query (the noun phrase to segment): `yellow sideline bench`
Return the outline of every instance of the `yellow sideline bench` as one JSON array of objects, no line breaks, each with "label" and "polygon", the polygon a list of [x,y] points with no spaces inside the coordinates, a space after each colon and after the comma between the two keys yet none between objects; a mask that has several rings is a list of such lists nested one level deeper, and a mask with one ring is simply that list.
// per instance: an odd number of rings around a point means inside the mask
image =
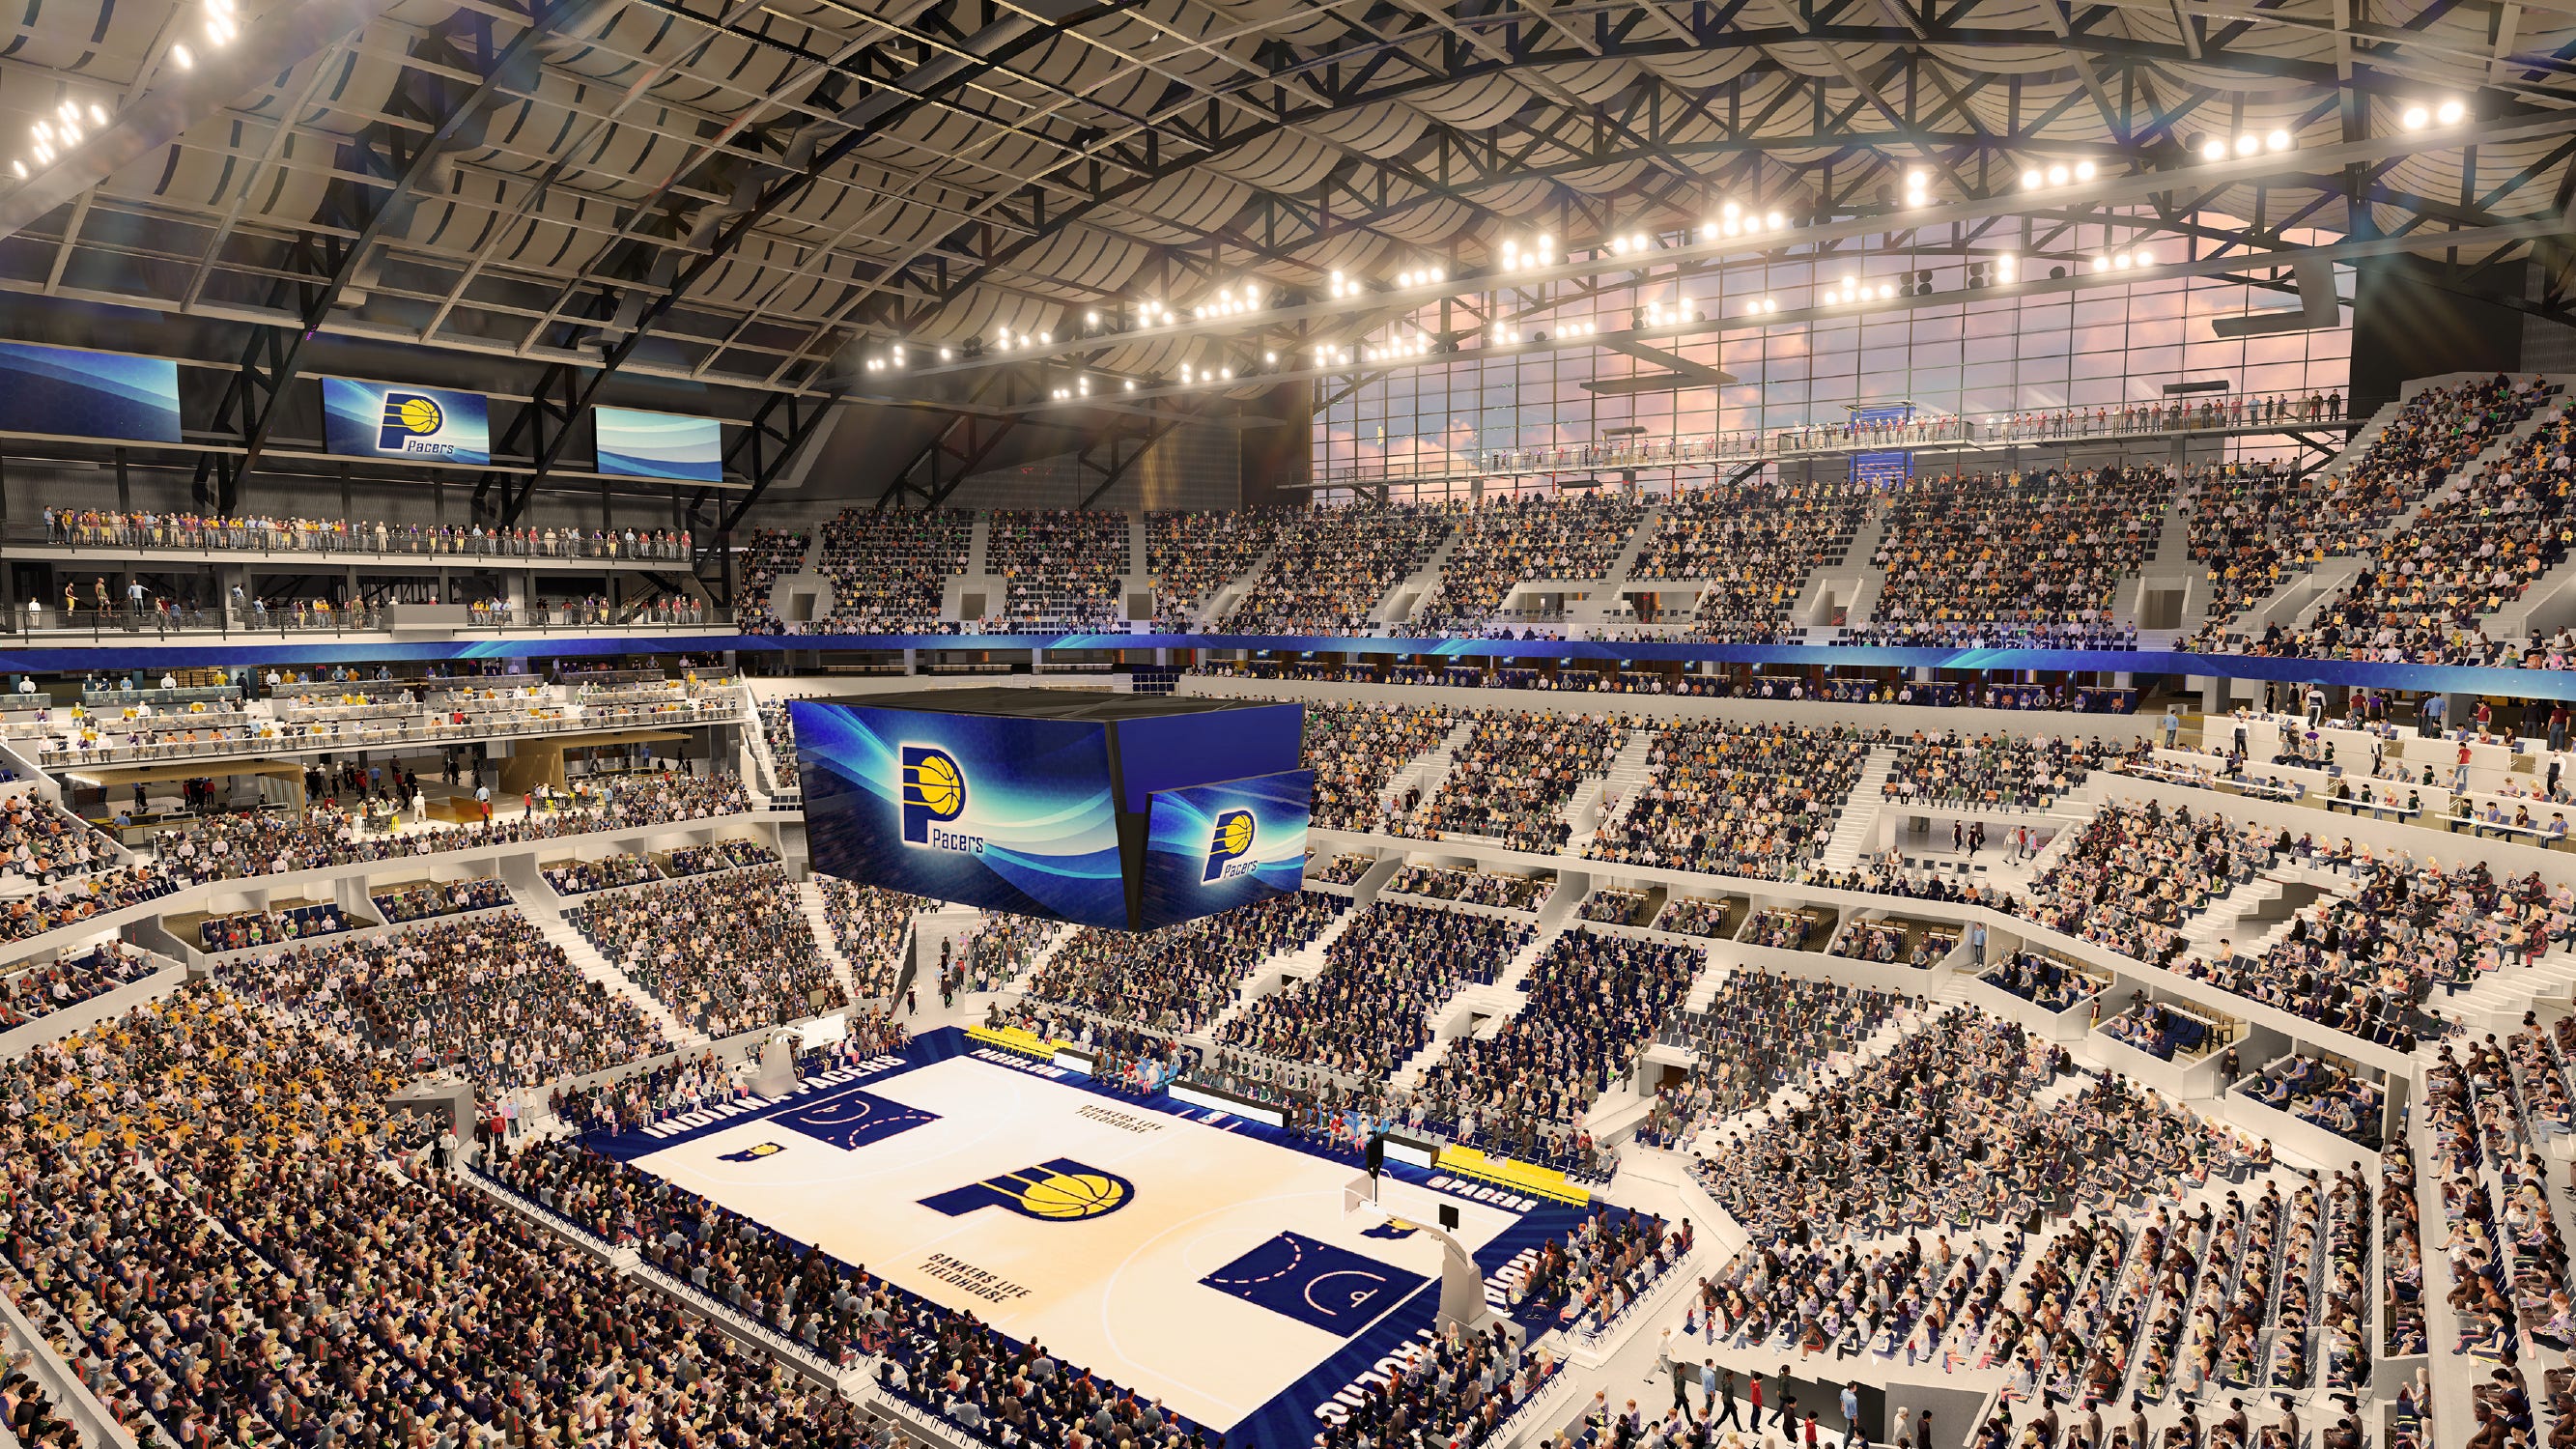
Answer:
[{"label": "yellow sideline bench", "polygon": [[1437,1161],[1441,1171],[1486,1182],[1535,1197],[1582,1206],[1591,1202],[1589,1191],[1570,1182],[1562,1172],[1504,1158],[1492,1158],[1475,1149],[1452,1145],[1441,1149]]},{"label": "yellow sideline bench", "polygon": [[970,1025],[965,1032],[970,1039],[982,1044],[1045,1061],[1052,1061],[1058,1047],[1073,1044],[1042,1038],[1024,1028],[1009,1026],[996,1029]]}]

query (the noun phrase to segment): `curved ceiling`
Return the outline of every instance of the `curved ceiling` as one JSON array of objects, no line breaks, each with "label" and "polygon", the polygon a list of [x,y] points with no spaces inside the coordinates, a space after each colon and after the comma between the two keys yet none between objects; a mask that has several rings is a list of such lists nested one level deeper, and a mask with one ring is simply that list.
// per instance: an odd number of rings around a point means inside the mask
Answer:
[{"label": "curved ceiling", "polygon": [[[2185,164],[2202,135],[2285,130],[2307,145],[2386,135],[2413,103],[2460,95],[2491,119],[2566,107],[2575,95],[2576,10],[2447,0],[2115,0],[1822,0],[1452,0],[1143,0],[848,4],[818,0],[558,0],[531,13],[491,0],[393,0],[237,95],[216,97],[0,241],[0,287],[249,320],[320,315],[331,332],[570,365],[610,358],[638,375],[775,389],[824,387],[870,340],[898,334],[935,343],[1073,328],[1085,313],[1152,297],[1180,303],[1246,276],[1309,294],[1334,270],[1484,264],[1505,237],[1692,226],[1722,197],[1811,214],[1864,215],[1887,204],[1899,171],[1929,167],[1944,196],[2010,192],[2025,165],[2088,158],[2110,173]],[[2562,137],[2439,151],[2190,195],[2198,210],[2302,231],[2483,225],[2558,211],[2570,160]],[[227,0],[29,0],[0,31],[0,137],[21,138],[66,101],[126,112],[185,79],[173,56]],[[1110,368],[1168,366],[1167,347],[1135,343],[1100,358]]]}]

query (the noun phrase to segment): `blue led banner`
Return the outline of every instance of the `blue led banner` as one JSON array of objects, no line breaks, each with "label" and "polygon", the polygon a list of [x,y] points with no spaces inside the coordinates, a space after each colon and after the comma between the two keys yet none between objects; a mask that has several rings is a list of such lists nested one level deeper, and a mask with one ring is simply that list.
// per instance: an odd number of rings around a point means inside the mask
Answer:
[{"label": "blue led banner", "polygon": [[993,910],[1050,917],[1111,929],[1125,929],[1128,915],[1105,725],[1095,722],[884,709],[839,702],[798,700],[789,702],[802,778],[810,853],[815,870],[843,878]]},{"label": "blue led banner", "polygon": [[2576,701],[2576,672],[2199,653],[1723,644],[1689,642],[1386,638],[1307,636],[1144,634],[1064,635],[1023,634],[803,635],[706,633],[661,635],[532,633],[521,637],[474,640],[309,642],[297,630],[274,630],[201,645],[180,634],[167,641],[107,632],[98,644],[35,645],[0,651],[0,672],[158,671],[166,667],[233,667],[597,657],[640,653],[825,654],[943,650],[1077,652],[1180,650],[1249,650],[1348,655],[1517,660],[1704,661],[1806,667],[2124,673],[2150,678],[2175,675],[2318,683],[2409,691]]},{"label": "blue led banner", "polygon": [[594,408],[597,470],[605,475],[709,483],[722,481],[721,430],[717,419],[601,406]]},{"label": "blue led banner", "polygon": [[1160,792],[1151,796],[1140,890],[1139,929],[1150,929],[1230,909],[1301,888],[1314,777],[1313,770],[1294,771]]},{"label": "blue led banner", "polygon": [[337,378],[323,378],[326,448],[332,454],[369,459],[483,466],[490,463],[487,399],[478,393]]},{"label": "blue led banner", "polygon": [[13,432],[164,443],[182,442],[176,362],[172,360],[20,343],[0,343],[0,428]]}]

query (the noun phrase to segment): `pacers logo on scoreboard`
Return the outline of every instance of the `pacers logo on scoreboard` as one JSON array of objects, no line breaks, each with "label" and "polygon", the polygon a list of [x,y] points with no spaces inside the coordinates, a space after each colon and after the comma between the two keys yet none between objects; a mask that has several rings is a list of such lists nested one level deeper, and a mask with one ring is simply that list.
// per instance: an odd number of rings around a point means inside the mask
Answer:
[{"label": "pacers logo on scoreboard", "polygon": [[447,412],[436,398],[421,392],[388,390],[384,396],[377,441],[379,452],[448,460],[462,451],[458,443],[444,437],[449,421]]},{"label": "pacers logo on scoreboard", "polygon": [[1105,1216],[1127,1205],[1134,1197],[1134,1185],[1125,1178],[1070,1159],[1058,1158],[920,1200],[922,1205],[947,1216],[962,1216],[994,1205],[1026,1217],[1049,1222],[1079,1221]]},{"label": "pacers logo on scoreboard", "polygon": [[1234,880],[1255,870],[1259,862],[1247,858],[1255,842],[1257,831],[1255,814],[1249,809],[1234,809],[1221,812],[1215,820],[1201,884]]},{"label": "pacers logo on scoreboard", "polygon": [[967,800],[967,781],[956,759],[946,751],[930,746],[906,744],[899,747],[901,834],[906,845],[980,855],[985,847],[983,837],[940,828],[963,815]]}]

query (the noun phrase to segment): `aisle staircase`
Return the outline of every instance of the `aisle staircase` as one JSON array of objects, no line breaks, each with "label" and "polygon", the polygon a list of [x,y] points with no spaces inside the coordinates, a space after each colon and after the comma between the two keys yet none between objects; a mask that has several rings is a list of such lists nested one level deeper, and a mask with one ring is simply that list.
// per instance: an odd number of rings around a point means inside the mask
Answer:
[{"label": "aisle staircase", "polygon": [[1457,751],[1463,748],[1473,733],[1475,721],[1462,720],[1437,747],[1413,759],[1390,774],[1379,800],[1381,818],[1392,824],[1397,820],[1400,802],[1407,792],[1419,788],[1421,801],[1428,802],[1435,797],[1454,765]]},{"label": "aisle staircase", "polygon": [[707,1036],[681,1023],[663,1003],[610,962],[581,932],[553,910],[523,903],[523,912],[549,942],[559,948],[582,976],[627,999],[659,1026],[667,1039],[680,1048],[705,1043]]},{"label": "aisle staircase", "polygon": [[799,908],[825,960],[830,963],[834,977],[849,1000],[856,1001],[863,996],[856,968],[839,947],[826,910],[825,899],[819,882],[808,879],[793,886]]},{"label": "aisle staircase", "polygon": [[1657,502],[1644,508],[1637,524],[1586,599],[1569,604],[1565,615],[1568,635],[1579,637],[1597,628],[1627,621],[1613,618],[1624,603],[1623,590],[1634,567],[1659,530],[1664,506]]},{"label": "aisle staircase", "polygon": [[1240,574],[1218,586],[1192,605],[1190,623],[1194,631],[1211,632],[1234,604],[1254,587],[1279,554],[1275,544],[1259,556]]},{"label": "aisle staircase", "polygon": [[1405,623],[1415,613],[1438,585],[1447,562],[1467,533],[1466,526],[1453,526],[1419,569],[1394,583],[1365,617],[1371,626]]},{"label": "aisle staircase", "polygon": [[1569,917],[1538,926],[1528,942],[1502,967],[1493,983],[1465,985],[1440,1010],[1433,1039],[1389,1077],[1390,1085],[1407,1090],[1419,1084],[1423,1075],[1462,1031],[1449,1029],[1474,1016],[1488,1019],[1477,1034],[1486,1036],[1499,1029],[1502,1021],[1518,1014],[1526,1002],[1522,987],[1535,965],[1574,922]]},{"label": "aisle staircase", "polygon": [[1624,821],[1651,777],[1649,756],[1660,731],[1650,728],[1633,731],[1603,776],[1583,782],[1560,818],[1569,828],[1568,842],[1561,854],[1571,859],[1581,859],[1601,828]]},{"label": "aisle staircase", "polygon": [[1854,786],[1842,805],[1820,861],[1821,869],[1838,872],[1854,869],[1877,821],[1883,802],[1882,789],[1902,753],[1896,747],[1872,747]]}]

